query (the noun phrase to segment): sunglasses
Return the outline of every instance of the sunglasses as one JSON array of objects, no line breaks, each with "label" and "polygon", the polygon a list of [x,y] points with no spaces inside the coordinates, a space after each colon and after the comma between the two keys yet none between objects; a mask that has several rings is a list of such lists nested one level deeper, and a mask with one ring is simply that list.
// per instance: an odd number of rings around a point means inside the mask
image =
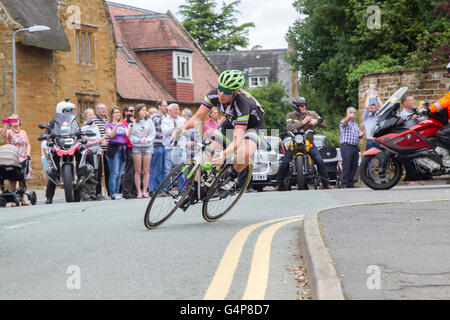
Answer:
[{"label": "sunglasses", "polygon": [[63,108],[62,113],[69,113],[73,111],[72,109],[64,109]]},{"label": "sunglasses", "polygon": [[234,91],[228,90],[230,89],[223,88],[219,86],[218,89],[220,91],[224,93],[225,95],[229,95],[233,94]]}]

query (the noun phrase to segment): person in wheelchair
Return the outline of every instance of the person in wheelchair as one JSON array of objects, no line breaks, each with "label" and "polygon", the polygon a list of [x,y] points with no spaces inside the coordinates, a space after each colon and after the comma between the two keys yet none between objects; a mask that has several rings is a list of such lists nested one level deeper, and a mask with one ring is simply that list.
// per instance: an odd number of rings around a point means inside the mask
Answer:
[{"label": "person in wheelchair", "polygon": [[[312,129],[317,126],[324,128],[327,128],[327,123],[314,111],[306,110],[306,99],[302,97],[296,97],[291,104],[294,110],[294,111],[287,114],[286,119],[286,126],[289,131],[293,131],[302,130],[306,131]],[[332,189],[324,161],[316,146],[314,145],[308,152],[317,166],[319,174],[321,178],[324,189]],[[283,188],[283,182],[287,174],[289,168],[289,164],[292,160],[294,155],[292,150],[288,149],[278,171],[276,191],[281,191]],[[310,142],[314,143],[314,136],[313,134],[307,137]]]}]

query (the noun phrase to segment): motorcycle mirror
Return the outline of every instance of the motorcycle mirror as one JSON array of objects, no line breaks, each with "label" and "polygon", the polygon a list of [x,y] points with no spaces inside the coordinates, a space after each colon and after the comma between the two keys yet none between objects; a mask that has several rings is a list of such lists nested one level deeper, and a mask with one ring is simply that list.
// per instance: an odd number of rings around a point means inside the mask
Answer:
[{"label": "motorcycle mirror", "polygon": [[88,139],[82,139],[81,142],[84,146],[85,143],[86,145],[88,141],[86,140]]},{"label": "motorcycle mirror", "polygon": [[325,120],[321,117],[317,117],[319,118],[317,119],[319,124],[323,122]]},{"label": "motorcycle mirror", "polygon": [[49,129],[49,127],[43,124],[39,124],[38,127],[41,129]]},{"label": "motorcycle mirror", "polygon": [[38,141],[41,141],[48,140],[49,136],[48,134],[42,134],[38,139]]},{"label": "motorcycle mirror", "polygon": [[414,107],[413,110],[412,108],[413,113],[417,113],[418,109]]},{"label": "motorcycle mirror", "polygon": [[90,120],[86,122],[85,125],[89,125],[88,126],[93,124],[95,122],[92,120]]},{"label": "motorcycle mirror", "polygon": [[281,122],[282,121],[277,120],[277,121],[274,122],[279,126],[283,126]]}]

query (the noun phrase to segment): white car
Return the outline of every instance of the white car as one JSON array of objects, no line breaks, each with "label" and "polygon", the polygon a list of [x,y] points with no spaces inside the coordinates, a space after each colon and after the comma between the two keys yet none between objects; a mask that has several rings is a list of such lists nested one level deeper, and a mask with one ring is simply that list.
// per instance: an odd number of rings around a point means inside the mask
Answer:
[{"label": "white car", "polygon": [[282,160],[284,156],[285,150],[281,139],[276,136],[265,136],[262,140],[257,151],[254,154],[252,159],[253,161],[252,188],[258,191],[262,191],[265,186],[276,186],[276,180],[278,171]]}]

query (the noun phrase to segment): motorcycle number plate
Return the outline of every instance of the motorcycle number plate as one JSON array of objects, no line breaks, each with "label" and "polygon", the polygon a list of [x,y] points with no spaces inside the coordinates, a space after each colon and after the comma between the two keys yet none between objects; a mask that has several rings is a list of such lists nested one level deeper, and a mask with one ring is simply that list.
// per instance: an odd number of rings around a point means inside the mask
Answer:
[{"label": "motorcycle number plate", "polygon": [[258,181],[262,181],[267,180],[267,175],[259,174],[253,174],[253,177],[252,175],[253,180]]}]

